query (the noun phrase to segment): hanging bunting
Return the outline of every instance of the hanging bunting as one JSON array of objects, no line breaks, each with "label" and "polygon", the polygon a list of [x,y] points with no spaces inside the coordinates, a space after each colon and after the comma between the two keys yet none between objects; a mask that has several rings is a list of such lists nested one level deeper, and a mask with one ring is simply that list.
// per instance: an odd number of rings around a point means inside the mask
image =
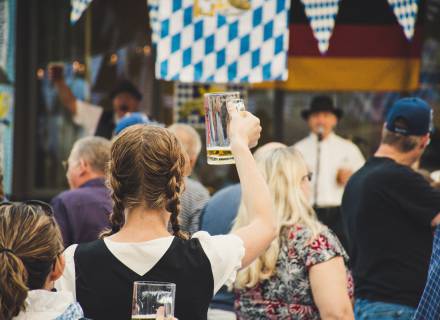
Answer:
[{"label": "hanging bunting", "polygon": [[77,22],[81,17],[84,11],[85,11],[92,1],[93,0],[71,0],[71,12],[70,16],[71,24],[73,24]]},{"label": "hanging bunting", "polygon": [[340,0],[301,0],[305,8],[306,15],[309,20],[314,36],[318,42],[318,47],[321,54],[325,54],[327,51],[329,46],[329,42],[332,35],[335,23],[335,19],[339,9]]},{"label": "hanging bunting", "polygon": [[[416,23],[414,35],[412,41],[408,41],[391,8],[386,0],[370,0],[366,1],[357,1],[355,6],[348,1],[341,1],[340,9],[331,39],[331,44],[325,55],[320,54],[315,37],[310,26],[310,21],[303,10],[291,10],[289,52],[288,61],[289,77],[287,81],[263,84],[258,84],[258,88],[274,88],[299,91],[374,91],[378,92],[389,91],[413,91],[419,88],[421,60],[421,52],[423,41],[423,19],[419,19]],[[292,0],[291,8],[302,8],[301,0]]]},{"label": "hanging bunting", "polygon": [[417,15],[418,9],[418,0],[388,0],[389,5],[391,6],[396,17],[399,23],[402,27],[405,35],[408,40],[412,39],[414,34]]},{"label": "hanging bunting", "polygon": [[154,45],[156,45],[159,37],[159,27],[158,14],[159,0],[147,0],[147,4],[149,13],[149,19],[151,31],[152,43]]},{"label": "hanging bunting", "polygon": [[247,1],[217,0],[180,0],[178,1],[159,1],[158,16],[159,23],[156,65],[156,77],[165,80],[175,80],[183,82],[222,83],[231,82],[238,83],[257,82],[287,79],[287,67],[286,63],[288,44],[288,15],[290,7],[290,0],[259,0]]}]

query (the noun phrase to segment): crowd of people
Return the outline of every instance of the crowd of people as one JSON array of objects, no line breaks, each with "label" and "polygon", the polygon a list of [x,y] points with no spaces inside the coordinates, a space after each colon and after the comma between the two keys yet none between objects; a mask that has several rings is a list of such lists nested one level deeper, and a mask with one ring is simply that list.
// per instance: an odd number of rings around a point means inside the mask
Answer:
[{"label": "crowd of people", "polygon": [[[176,283],[175,314],[176,319],[242,320],[259,319],[378,319],[440,319],[440,226],[440,191],[418,171],[417,165],[431,137],[433,110],[427,103],[417,98],[404,98],[395,103],[385,121],[380,145],[375,154],[366,161],[357,146],[333,132],[343,113],[328,96],[317,96],[302,114],[310,129],[310,135],[292,146],[272,142],[259,147],[252,156],[249,148],[257,144],[262,129],[257,117],[228,108],[230,141],[240,181],[211,195],[201,183],[190,177],[202,148],[200,134],[187,124],[177,124],[165,128],[134,112],[141,97],[133,86],[125,83],[112,93],[114,109],[111,116],[104,116],[104,111],[88,113],[87,108],[95,108],[75,99],[60,78],[56,84],[61,96],[76,118],[81,115],[87,136],[75,143],[65,164],[70,189],[59,194],[48,204],[38,201],[10,202],[0,193],[0,319],[131,319],[133,281],[158,281]],[[95,134],[106,130],[107,139]]]}]

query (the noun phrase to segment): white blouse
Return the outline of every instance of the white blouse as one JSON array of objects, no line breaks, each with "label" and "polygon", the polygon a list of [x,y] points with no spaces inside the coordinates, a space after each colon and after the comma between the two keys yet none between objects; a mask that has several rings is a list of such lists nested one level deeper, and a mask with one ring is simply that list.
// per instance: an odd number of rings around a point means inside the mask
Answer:
[{"label": "white blouse", "polygon": [[[194,234],[192,238],[198,238],[205,253],[210,262],[214,281],[214,294],[224,285],[229,285],[234,282],[237,272],[241,267],[241,261],[245,252],[243,241],[237,236],[232,234],[212,236],[203,230]],[[139,275],[143,275],[153,268],[159,261],[169,248],[173,240],[173,235],[144,242],[129,243],[115,242],[105,237],[104,243],[112,254],[123,264]],[[71,245],[64,252],[66,263],[66,267],[62,277],[57,281],[55,285],[58,290],[71,291],[76,298],[76,288],[74,255],[77,245]]]}]

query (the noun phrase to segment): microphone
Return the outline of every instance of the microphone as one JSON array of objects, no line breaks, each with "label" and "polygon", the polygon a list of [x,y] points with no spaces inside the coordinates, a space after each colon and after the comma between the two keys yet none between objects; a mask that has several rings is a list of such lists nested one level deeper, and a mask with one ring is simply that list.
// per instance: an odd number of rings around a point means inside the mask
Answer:
[{"label": "microphone", "polygon": [[320,143],[323,139],[324,130],[323,126],[319,126],[317,132],[318,143],[319,141]]}]

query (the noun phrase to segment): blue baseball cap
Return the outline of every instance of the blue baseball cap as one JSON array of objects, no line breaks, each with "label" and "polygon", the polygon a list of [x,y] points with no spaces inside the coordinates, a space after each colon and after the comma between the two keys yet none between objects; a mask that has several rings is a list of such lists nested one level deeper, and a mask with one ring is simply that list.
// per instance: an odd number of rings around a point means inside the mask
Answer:
[{"label": "blue baseball cap", "polygon": [[148,117],[144,114],[140,112],[134,112],[126,115],[122,118],[120,119],[116,125],[115,132],[116,136],[118,134],[126,128],[137,124],[150,124],[151,122]]},{"label": "blue baseball cap", "polygon": [[386,130],[404,135],[422,136],[433,131],[433,109],[429,106],[427,102],[419,98],[412,97],[408,98],[403,98],[396,101],[387,115],[386,124]]}]

